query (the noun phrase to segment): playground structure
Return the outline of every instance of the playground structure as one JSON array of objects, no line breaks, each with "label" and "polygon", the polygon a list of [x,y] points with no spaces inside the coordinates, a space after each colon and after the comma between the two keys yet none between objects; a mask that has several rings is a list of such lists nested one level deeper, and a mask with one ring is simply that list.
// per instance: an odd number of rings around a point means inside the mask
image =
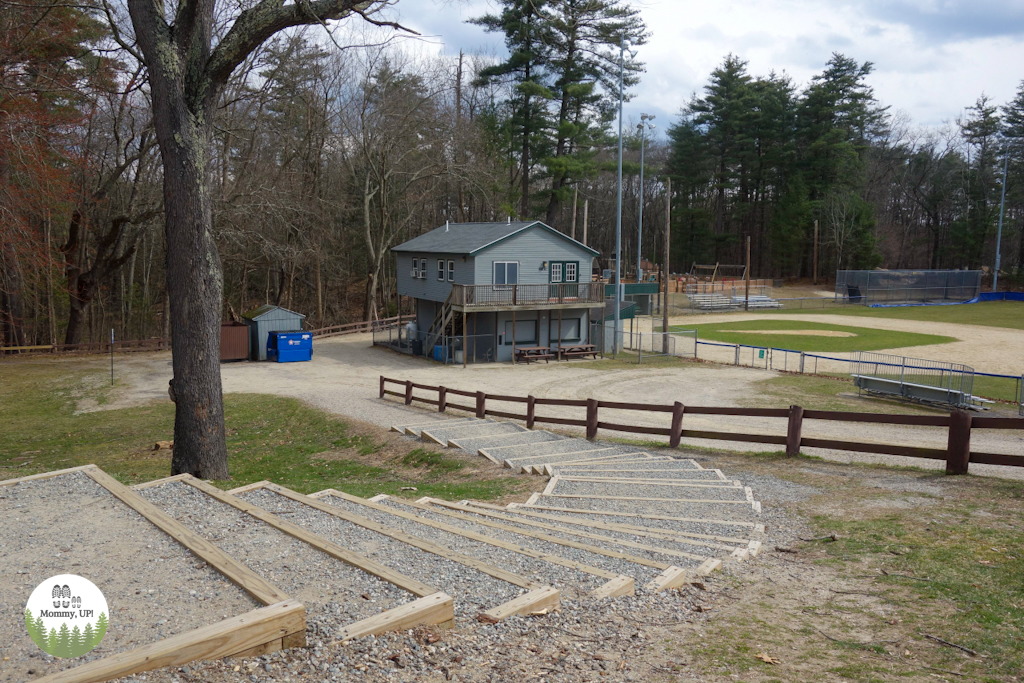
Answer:
[{"label": "playground structure", "polygon": [[852,304],[875,305],[921,303],[962,303],[978,297],[981,289],[981,270],[838,270],[836,275],[835,300]]}]

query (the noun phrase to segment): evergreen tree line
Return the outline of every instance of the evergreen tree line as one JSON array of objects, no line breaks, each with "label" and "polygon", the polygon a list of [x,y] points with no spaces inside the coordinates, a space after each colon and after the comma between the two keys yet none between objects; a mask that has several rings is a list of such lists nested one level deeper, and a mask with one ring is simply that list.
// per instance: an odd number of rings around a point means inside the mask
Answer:
[{"label": "evergreen tree line", "polygon": [[[505,40],[508,57],[468,54],[442,56],[366,34],[363,47],[337,51],[320,28],[290,30],[267,42],[236,71],[220,100],[209,155],[215,238],[224,269],[224,320],[265,302],[303,312],[312,327],[390,316],[396,312],[394,245],[446,222],[540,219],[610,256],[615,247],[617,115],[620,56],[626,100],[636,88],[645,66],[632,53],[649,37],[635,7],[624,0],[501,0],[496,11],[472,21]],[[672,270],[686,270],[692,262],[741,262],[744,236],[752,236],[755,277],[807,277],[811,269],[814,221],[819,221],[821,275],[840,267],[978,267],[993,262],[1002,159],[1010,155],[1003,264],[1019,271],[1024,252],[1024,92],[1001,106],[983,97],[961,119],[945,127],[919,129],[878,103],[870,86],[871,66],[836,54],[804,88],[783,75],[751,76],[741,58],[727,57],[702,92],[687,101],[681,92],[679,118],[659,123],[668,135],[647,139],[645,182],[640,183],[637,121],[626,121],[623,199],[623,263],[635,263],[639,207],[644,204],[643,257],[660,262],[665,215],[665,177],[673,176]],[[0,109],[5,127],[0,138],[0,345],[75,343],[105,339],[112,327],[118,340],[169,336],[161,165],[153,134],[149,91],[123,7],[100,8],[27,0],[0,13]]]},{"label": "evergreen tree line", "polygon": [[87,653],[100,643],[106,632],[108,625],[108,620],[106,614],[102,612],[97,621],[96,628],[88,621],[82,630],[76,624],[72,629],[68,628],[67,623],[63,623],[59,631],[52,627],[48,634],[41,616],[33,618],[31,610],[26,609],[25,617],[26,627],[31,638],[40,648],[56,657],[67,658],[77,657]]}]

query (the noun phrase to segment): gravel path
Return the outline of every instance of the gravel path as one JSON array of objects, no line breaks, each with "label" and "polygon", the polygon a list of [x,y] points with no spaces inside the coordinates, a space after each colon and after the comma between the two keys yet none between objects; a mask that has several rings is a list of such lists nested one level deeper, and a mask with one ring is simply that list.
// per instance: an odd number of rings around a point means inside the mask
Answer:
[{"label": "gravel path", "polygon": [[[0,488],[0,594],[0,608],[7,617],[0,622],[3,660],[0,664],[0,681],[23,681],[126,650],[246,612],[259,606],[251,597],[84,474],[74,473]],[[87,655],[73,660],[56,659],[41,651],[28,637],[23,616],[27,599],[36,586],[49,577],[66,573],[78,574],[92,581],[103,593],[110,610],[108,630],[101,644]]]},{"label": "gravel path", "polygon": [[241,498],[349,549],[373,559],[406,575],[438,588],[454,598],[456,617],[470,617],[506,602],[523,593],[524,589],[438,555],[424,551],[380,533],[362,527],[267,490],[258,490],[242,494]]},{"label": "gravel path", "polygon": [[467,423],[457,423],[449,426],[446,422],[440,422],[435,425],[421,428],[421,432],[426,433],[438,440],[446,443],[450,439],[471,438],[477,436],[500,434],[515,434],[524,432],[525,428],[512,423],[501,423],[490,420]]},{"label": "gravel path", "polygon": [[[683,545],[667,541],[618,532],[572,525],[567,525],[502,512],[502,518],[487,516],[482,517],[512,527],[562,538],[656,561],[681,566],[696,566],[702,561],[659,552],[663,549],[691,554],[697,554],[705,557],[722,555],[724,551],[691,545]],[[620,540],[648,546],[650,551],[615,542]],[[585,537],[579,534],[598,534],[606,540],[599,540]],[[542,523],[543,527],[535,526]]]},{"label": "gravel path", "polygon": [[726,483],[705,485],[701,482],[691,486],[621,483],[577,482],[558,478],[552,494],[559,495],[614,496],[636,498],[654,498],[699,500],[746,501],[746,495],[743,487],[736,487]]},{"label": "gravel path", "polygon": [[616,461],[588,464],[565,466],[579,471],[596,470],[676,470],[680,471],[680,476],[684,476],[688,473],[694,474],[705,471],[712,471],[698,467],[695,461],[689,459],[680,460],[633,461],[622,462]]},{"label": "gravel path", "polygon": [[[642,514],[670,517],[683,517],[685,516],[654,512],[642,513],[619,512],[622,514],[594,514],[578,505],[574,505],[575,500],[555,499],[549,507],[563,509],[555,510],[536,508],[537,512],[566,516],[576,519],[585,519],[624,524],[653,529],[710,535],[719,535],[758,539],[752,527],[742,524],[719,524],[703,522],[682,522],[675,519],[652,519],[636,516]],[[720,517],[715,517],[716,520],[752,522],[759,525],[763,520],[730,520]],[[534,511],[534,506],[524,507],[525,510]],[[571,513],[565,510],[578,510]]]},{"label": "gravel path", "polygon": [[457,437],[451,440],[464,450],[472,452],[494,446],[505,446],[557,441],[562,438],[549,432],[541,431],[525,431],[521,432],[480,436]]},{"label": "gravel path", "polygon": [[580,599],[605,583],[606,579],[530,557],[519,553],[399,517],[389,513],[353,503],[333,496],[324,496],[319,500],[356,514],[361,515],[426,540],[435,542],[467,555],[509,570],[520,575],[561,590],[563,599]]},{"label": "gravel path", "polygon": [[614,500],[594,498],[568,498],[551,495],[542,495],[535,501],[535,505],[557,507],[564,507],[591,510],[620,512],[630,514],[662,515],[689,518],[706,518],[759,523],[757,515],[749,504],[687,503],[651,501]]},{"label": "gravel path", "polygon": [[189,528],[205,537],[257,573],[306,606],[307,630],[330,636],[348,624],[377,614],[415,599],[413,595],[385,581],[323,553],[247,514],[215,499],[187,484],[173,482],[138,492]]},{"label": "gravel path", "polygon": [[719,483],[723,484],[734,480],[726,480],[719,470],[704,470],[682,469],[671,470],[627,469],[605,469],[591,470],[559,466],[554,469],[560,478],[632,479],[673,481],[681,483]]},{"label": "gravel path", "polygon": [[[550,541],[546,541],[503,529],[492,527],[476,521],[451,516],[419,509],[404,504],[397,499],[388,498],[382,504],[396,509],[414,513],[421,517],[477,533],[486,535],[491,538],[527,547],[531,549],[578,562],[610,572],[634,577],[638,586],[642,586],[659,574],[662,570],[649,567],[595,553],[566,546]],[[579,539],[572,539],[590,545],[594,545],[589,541]],[[533,532],[544,533],[542,530],[534,529]]]},{"label": "gravel path", "polygon": [[[697,363],[678,367],[606,369],[588,362],[533,365],[480,364],[466,369],[432,363],[371,346],[370,334],[318,340],[313,362],[292,364],[252,363],[225,364],[221,369],[225,392],[265,392],[296,397],[333,413],[384,426],[415,423],[421,414],[425,423],[439,414],[419,407],[414,412],[398,401],[378,399],[379,375],[496,394],[510,392],[553,398],[592,398],[620,402],[624,396],[640,397],[645,402],[665,404],[684,398],[688,405],[737,406],[762,392],[759,381],[780,376],[779,372]],[[945,448],[947,436],[943,428],[806,421],[803,436],[854,441],[864,440]],[[120,361],[127,388],[105,408],[132,406],[148,400],[167,400],[167,382],[171,375],[169,354],[137,354]],[[785,434],[785,419],[687,415],[683,423],[686,429],[773,434]],[[972,335],[971,350],[958,353],[957,362],[969,361],[983,346],[1015,363],[1014,372],[1020,372],[1020,355],[1006,350],[1024,345],[1021,331],[941,324],[945,327],[969,327]],[[942,461],[806,448],[808,454],[842,462],[863,462],[943,470]],[[1024,436],[1017,432],[979,429],[972,437],[972,447],[979,451],[1024,455]],[[780,447],[767,444],[724,444],[720,441],[683,439],[683,447],[694,448],[777,451]],[[615,419],[645,426],[666,426],[666,414],[616,412]],[[1024,468],[972,464],[974,474],[1024,479]],[[543,405],[542,415],[580,418],[582,409]],[[871,318],[870,327],[909,323]],[[1015,339],[1011,348],[995,340],[1007,335]],[[843,316],[840,324],[857,325],[859,319]],[[81,364],[102,367],[102,360],[82,360]],[[560,431],[582,434],[582,429],[559,427]],[[829,322],[828,316],[814,316],[814,321]],[[927,323],[911,322],[919,330]],[[961,334],[947,329],[939,334]],[[988,366],[973,363],[979,371]],[[472,401],[459,396],[459,403]],[[931,345],[929,351],[945,348]]]}]

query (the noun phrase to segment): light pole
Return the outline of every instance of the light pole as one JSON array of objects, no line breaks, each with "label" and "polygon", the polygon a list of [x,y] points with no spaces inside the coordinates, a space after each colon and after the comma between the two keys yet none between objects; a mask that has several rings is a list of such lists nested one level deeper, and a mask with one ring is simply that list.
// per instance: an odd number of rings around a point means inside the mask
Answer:
[{"label": "light pole", "polygon": [[643,217],[644,197],[644,152],[645,130],[655,130],[655,125],[649,122],[655,118],[655,115],[641,114],[641,122],[637,127],[640,133],[641,142],[640,171],[639,210],[638,235],[637,264],[636,270],[638,283],[642,282],[641,258],[642,244]]},{"label": "light pole", "polygon": [[1008,162],[1008,153],[1004,158],[1004,169],[1002,185],[1002,192],[999,217],[995,261],[995,266],[993,278],[993,292],[997,291],[998,281],[998,275],[1001,263],[1001,235],[1003,224],[1007,178]]},{"label": "light pole", "polygon": [[620,36],[620,63],[619,86],[618,137],[617,195],[616,232],[615,270],[613,303],[614,315],[614,323],[612,351],[614,357],[617,353],[618,339],[621,326],[619,303],[620,289],[621,259],[622,194],[622,152],[623,148],[622,135],[623,79],[625,44],[625,35]]}]

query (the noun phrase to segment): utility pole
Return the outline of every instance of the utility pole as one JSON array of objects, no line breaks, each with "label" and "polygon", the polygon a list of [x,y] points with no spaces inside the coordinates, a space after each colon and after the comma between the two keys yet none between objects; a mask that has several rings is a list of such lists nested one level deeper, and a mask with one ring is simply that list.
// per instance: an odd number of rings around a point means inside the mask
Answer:
[{"label": "utility pole", "polygon": [[645,114],[641,114],[641,122],[637,127],[640,133],[641,145],[640,168],[639,209],[638,234],[638,248],[636,258],[637,265],[636,270],[637,283],[642,282],[641,258],[642,248],[643,219],[644,197],[644,153],[645,133],[648,127],[652,130],[656,127],[648,122],[656,116]]},{"label": "utility pole", "polygon": [[666,181],[666,219],[664,241],[664,248],[662,272],[662,277],[664,285],[664,301],[662,310],[663,316],[663,337],[664,341],[663,352],[668,353],[669,328],[668,323],[669,315],[668,311],[669,307],[669,291],[670,237],[671,215],[671,179],[669,176]]},{"label": "utility pole", "polygon": [[744,309],[749,311],[750,276],[750,271],[751,259],[750,255],[751,245],[751,238],[748,234],[746,238],[746,257],[745,280],[745,300]]},{"label": "utility pole", "polygon": [[620,36],[620,64],[619,87],[617,186],[616,233],[615,268],[613,307],[614,311],[614,327],[612,349],[613,356],[617,355],[618,343],[621,327],[620,310],[619,306],[621,283],[621,256],[622,242],[621,238],[622,218],[622,188],[623,144],[622,132],[623,116],[623,84],[625,41],[625,33]]},{"label": "utility pole", "polygon": [[819,233],[818,220],[815,218],[814,225],[814,241],[813,264],[813,284],[818,285],[818,255]]},{"label": "utility pole", "polygon": [[575,240],[576,234],[577,211],[578,193],[578,185],[573,188],[574,190],[573,214],[572,216],[571,239]]},{"label": "utility pole", "polygon": [[588,225],[588,206],[589,200],[585,199],[584,205],[583,218],[583,237],[582,244],[586,246],[588,237],[587,231]]},{"label": "utility pole", "polygon": [[1007,181],[1008,161],[1008,153],[1004,158],[1004,168],[1002,186],[1002,192],[997,237],[995,260],[995,267],[993,277],[993,283],[992,292],[997,291],[999,270],[1001,265],[1001,236],[1003,224],[1005,205],[1005,198]]}]

